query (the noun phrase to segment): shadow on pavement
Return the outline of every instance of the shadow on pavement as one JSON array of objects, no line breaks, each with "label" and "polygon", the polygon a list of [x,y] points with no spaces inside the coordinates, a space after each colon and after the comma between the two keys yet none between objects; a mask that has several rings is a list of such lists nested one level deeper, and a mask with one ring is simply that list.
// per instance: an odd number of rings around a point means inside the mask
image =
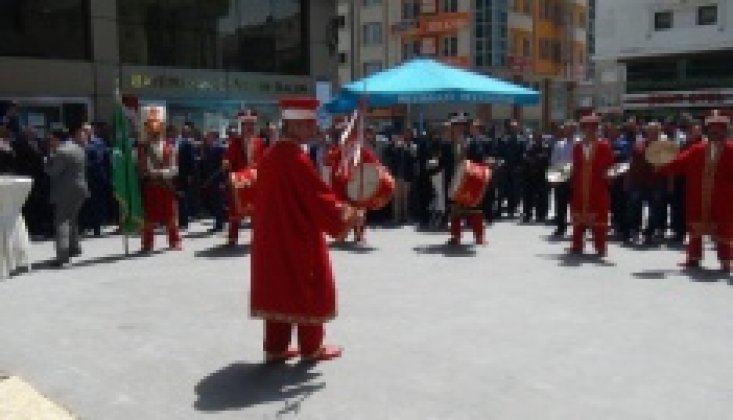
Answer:
[{"label": "shadow on pavement", "polygon": [[187,239],[197,239],[210,237],[215,235],[219,233],[220,232],[216,232],[209,230],[205,230],[207,231],[188,232],[182,236]]},{"label": "shadow on pavement", "polygon": [[700,283],[715,283],[726,280],[730,283],[733,282],[733,280],[730,275],[720,270],[712,270],[701,268],[686,268],[681,270],[646,270],[632,274],[635,278],[656,280],[659,279],[664,279],[671,275],[682,276],[687,277],[690,281]]},{"label": "shadow on pavement", "polygon": [[615,267],[616,263],[611,262],[604,259],[597,255],[591,254],[573,254],[568,252],[560,254],[537,254],[538,257],[549,259],[553,259],[559,261],[559,265],[563,267],[579,267],[585,265],[593,265],[601,267]]},{"label": "shadow on pavement", "polygon": [[357,254],[367,254],[377,250],[378,249],[369,245],[362,244],[358,244],[350,241],[346,242],[332,242],[328,245],[331,250],[349,252]]},{"label": "shadow on pavement", "polygon": [[195,387],[196,399],[194,403],[194,408],[199,411],[208,412],[242,409],[262,404],[282,402],[283,406],[277,413],[277,417],[290,413],[297,414],[300,410],[300,404],[311,395],[325,387],[325,383],[311,383],[322,374],[311,371],[315,365],[310,363],[284,364],[257,364],[238,362],[223,368],[202,379]]},{"label": "shadow on pavement", "polygon": [[419,254],[434,255],[442,255],[446,257],[474,257],[477,253],[475,246],[466,244],[457,245],[443,244],[434,244],[415,247],[412,249]]},{"label": "shadow on pavement", "polygon": [[240,257],[249,254],[251,250],[251,244],[238,244],[233,246],[225,244],[221,244],[213,247],[198,251],[195,251],[194,256],[198,258],[207,258],[211,259]]},{"label": "shadow on pavement", "polygon": [[[128,255],[124,254],[119,254],[107,255],[95,258],[85,259],[80,259],[74,258],[68,266],[70,268],[80,268],[105,264],[112,264],[127,260],[131,260],[151,257],[166,252],[164,248],[147,253],[137,252],[133,252]],[[53,265],[55,258],[33,263],[31,268],[34,270],[51,270],[56,269]]]}]

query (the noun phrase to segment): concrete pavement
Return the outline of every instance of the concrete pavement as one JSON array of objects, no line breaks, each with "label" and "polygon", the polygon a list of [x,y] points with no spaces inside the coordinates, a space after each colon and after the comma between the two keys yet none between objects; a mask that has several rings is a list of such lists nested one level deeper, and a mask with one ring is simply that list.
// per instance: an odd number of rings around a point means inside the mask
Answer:
[{"label": "concrete pavement", "polygon": [[[344,358],[318,365],[292,364],[272,367],[261,365],[261,322],[248,319],[249,248],[223,249],[223,238],[205,235],[206,226],[194,224],[181,252],[164,251],[153,256],[124,258],[119,236],[84,241],[84,255],[72,268],[56,271],[43,268],[0,282],[0,371],[25,378],[42,393],[84,419],[539,419],[728,419],[733,411],[733,288],[726,277],[714,271],[684,273],[677,267],[682,251],[665,249],[631,250],[611,245],[608,261],[564,256],[565,243],[548,241],[549,227],[503,223],[490,227],[487,247],[445,248],[447,234],[419,233],[410,228],[372,230],[367,248],[337,247],[332,253],[340,294],[340,317],[328,327],[328,340],[345,346]],[[51,258],[51,243],[34,244],[34,260]],[[710,250],[705,265],[718,268]]]}]

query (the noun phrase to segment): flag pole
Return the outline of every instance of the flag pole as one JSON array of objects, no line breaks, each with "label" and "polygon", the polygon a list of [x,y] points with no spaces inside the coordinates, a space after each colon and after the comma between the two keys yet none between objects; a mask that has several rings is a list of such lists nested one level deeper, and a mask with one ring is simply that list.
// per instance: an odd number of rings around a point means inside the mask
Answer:
[{"label": "flag pole", "polygon": [[[124,216],[124,212],[120,211],[118,212],[119,226],[122,231],[124,254],[127,258],[130,254],[129,247],[129,232],[124,226],[124,220],[122,219]],[[118,103],[117,106],[123,106],[122,103],[121,90],[120,88],[122,76],[121,65],[118,65],[118,76],[116,81],[115,98]],[[125,187],[124,196],[128,201],[131,194],[129,190],[129,182],[125,182]],[[129,166],[126,162],[124,165],[124,176],[125,180],[129,180]],[[122,124],[126,124],[128,122],[123,117]],[[118,153],[120,150],[119,145],[115,145],[118,149]],[[117,133],[115,133],[115,139],[117,142]],[[122,127],[115,127],[118,131]]]}]

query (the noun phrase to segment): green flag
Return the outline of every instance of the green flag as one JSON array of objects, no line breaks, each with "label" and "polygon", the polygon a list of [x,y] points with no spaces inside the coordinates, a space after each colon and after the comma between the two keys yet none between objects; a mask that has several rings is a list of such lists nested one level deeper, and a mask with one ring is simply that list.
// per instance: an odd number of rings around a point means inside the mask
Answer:
[{"label": "green flag", "polygon": [[133,156],[127,121],[121,104],[117,103],[113,116],[113,126],[115,138],[112,156],[113,174],[113,184],[114,194],[119,206],[119,222],[121,232],[127,234],[139,232],[143,222],[143,212],[137,166]]}]

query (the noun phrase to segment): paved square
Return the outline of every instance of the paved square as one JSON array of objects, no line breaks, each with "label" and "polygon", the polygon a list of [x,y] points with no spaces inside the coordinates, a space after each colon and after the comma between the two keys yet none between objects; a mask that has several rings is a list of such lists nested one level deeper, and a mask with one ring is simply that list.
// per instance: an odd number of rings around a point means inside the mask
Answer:
[{"label": "paved square", "polygon": [[[120,237],[85,240],[84,255],[73,268],[57,271],[41,268],[0,283],[0,371],[23,377],[44,394],[84,419],[538,419],[729,419],[733,406],[733,289],[727,278],[715,272],[681,273],[676,264],[683,256],[677,249],[630,250],[612,246],[607,264],[591,258],[568,258],[563,255],[567,243],[547,241],[548,227],[498,223],[488,231],[489,245],[480,249],[468,246],[452,250],[442,246],[448,234],[418,233],[411,228],[370,230],[370,249],[336,248],[332,253],[340,294],[340,317],[327,327],[328,340],[346,346],[343,359],[314,366],[295,364],[271,367],[261,365],[261,323],[248,318],[249,257],[246,245],[232,252],[219,247],[224,238],[204,235],[206,225],[194,225],[183,252],[166,252],[146,257],[122,258]],[[51,258],[51,243],[34,244],[34,260]],[[705,265],[718,268],[710,250]]]}]

